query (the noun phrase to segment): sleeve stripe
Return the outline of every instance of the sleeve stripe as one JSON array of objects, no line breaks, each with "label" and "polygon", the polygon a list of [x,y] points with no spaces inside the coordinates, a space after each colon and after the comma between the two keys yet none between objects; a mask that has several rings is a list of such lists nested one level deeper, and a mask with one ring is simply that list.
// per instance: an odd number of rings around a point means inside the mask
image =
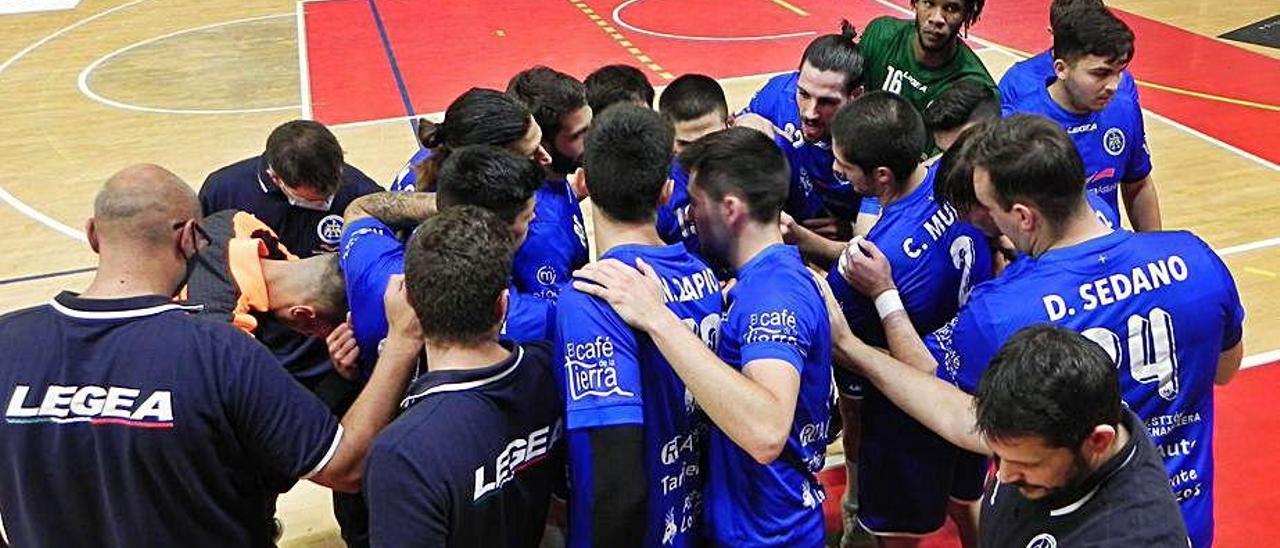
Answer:
[{"label": "sleeve stripe", "polygon": [[337,429],[329,448],[312,470],[300,478],[303,479],[308,479],[321,471],[333,458],[344,434],[344,429],[339,423]]}]

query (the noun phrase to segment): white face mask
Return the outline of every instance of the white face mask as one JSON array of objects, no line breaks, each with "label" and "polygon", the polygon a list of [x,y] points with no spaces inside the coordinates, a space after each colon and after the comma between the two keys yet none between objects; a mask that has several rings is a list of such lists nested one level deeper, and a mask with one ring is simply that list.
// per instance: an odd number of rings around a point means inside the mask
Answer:
[{"label": "white face mask", "polygon": [[300,199],[286,193],[285,194],[290,205],[301,208],[311,210],[324,212],[329,211],[333,203],[335,196],[333,195],[322,201],[313,201]]}]

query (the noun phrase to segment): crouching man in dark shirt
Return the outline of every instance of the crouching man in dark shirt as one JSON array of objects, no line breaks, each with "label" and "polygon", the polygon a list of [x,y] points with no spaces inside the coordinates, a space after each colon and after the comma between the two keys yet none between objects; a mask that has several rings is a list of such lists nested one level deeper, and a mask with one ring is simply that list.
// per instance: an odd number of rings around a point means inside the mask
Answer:
[{"label": "crouching man in dark shirt", "polygon": [[[1143,422],[1122,403],[1116,366],[1103,348],[1071,330],[1043,324],[1024,328],[1009,339],[991,361],[972,397],[920,368],[914,357],[906,356],[907,365],[858,341],[835,315],[833,354],[837,363],[864,374],[904,410],[955,445],[994,456],[997,467],[994,478],[989,479],[981,506],[980,546],[1050,548],[1060,546],[1126,547],[1135,546],[1188,546],[1187,533],[1158,452],[1150,440]],[[914,332],[903,328],[901,312],[886,314],[885,323],[891,337],[912,337]]]},{"label": "crouching man in dark shirt", "polygon": [[401,405],[403,412],[375,442],[367,464],[366,496],[371,516],[371,540],[374,546],[527,547],[539,545],[552,490],[563,476],[561,405],[551,369],[550,348],[543,343],[519,344],[498,340],[498,333],[506,313],[514,243],[510,226],[486,210],[471,206],[457,206],[436,214],[420,225],[408,244],[405,256],[405,290],[422,326],[429,369],[413,383]]}]

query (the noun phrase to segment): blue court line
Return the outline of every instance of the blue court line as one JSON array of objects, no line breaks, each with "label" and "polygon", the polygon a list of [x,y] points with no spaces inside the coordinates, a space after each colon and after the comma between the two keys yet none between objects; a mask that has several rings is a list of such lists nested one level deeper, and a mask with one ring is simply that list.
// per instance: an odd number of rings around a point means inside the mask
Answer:
[{"label": "blue court line", "polygon": [[96,270],[96,267],[87,267],[81,268],[19,277],[0,280],[0,286],[30,281],[59,277],[91,272]]},{"label": "blue court line", "polygon": [[[398,88],[406,115],[412,117],[417,115],[412,103],[389,38],[375,0],[368,0],[372,15],[393,74],[394,79]],[[411,128],[416,136],[416,130],[411,122]]]}]

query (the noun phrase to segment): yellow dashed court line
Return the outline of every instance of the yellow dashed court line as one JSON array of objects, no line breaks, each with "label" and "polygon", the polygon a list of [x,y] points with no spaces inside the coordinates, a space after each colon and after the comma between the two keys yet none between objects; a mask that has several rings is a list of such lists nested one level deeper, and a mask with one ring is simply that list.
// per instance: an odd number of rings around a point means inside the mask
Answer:
[{"label": "yellow dashed court line", "polygon": [[[674,80],[674,75],[669,72],[644,53],[616,29],[602,18],[589,6],[581,0],[568,0],[576,7],[638,61],[665,80]],[[782,5],[789,6],[784,0],[772,0]],[[796,9],[793,5],[788,9]]]},{"label": "yellow dashed court line", "polygon": [[1275,278],[1280,277],[1275,273],[1270,271],[1252,267],[1243,267],[1244,271],[1259,275],[1270,278]]},{"label": "yellow dashed court line", "polygon": [[804,17],[809,15],[808,12],[790,3],[785,0],[770,0],[775,4],[784,8],[796,14],[796,15]]}]

